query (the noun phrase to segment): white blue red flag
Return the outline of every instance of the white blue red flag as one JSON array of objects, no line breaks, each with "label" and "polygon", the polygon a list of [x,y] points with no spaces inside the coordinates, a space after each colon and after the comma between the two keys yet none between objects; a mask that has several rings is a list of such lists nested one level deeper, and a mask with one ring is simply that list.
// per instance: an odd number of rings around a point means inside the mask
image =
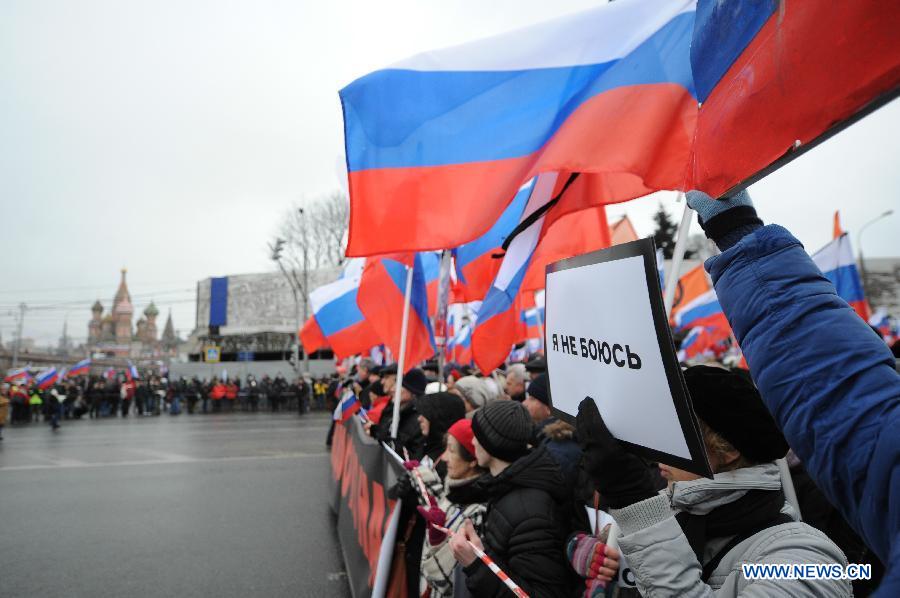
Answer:
[{"label": "white blue red flag", "polygon": [[425,263],[428,258],[418,253],[411,257],[407,255],[393,255],[367,259],[357,295],[358,308],[384,345],[388,347],[395,356],[399,356],[402,336],[401,332],[408,267],[413,269],[404,369],[408,370],[420,362],[432,357],[436,351],[435,341],[429,317],[429,305],[426,281]]},{"label": "white blue red flag", "polygon": [[357,354],[366,352],[382,342],[375,331],[366,320],[358,306],[357,297],[362,276],[365,259],[350,259],[339,280],[318,288],[311,292],[309,297],[313,314],[300,332],[305,352],[310,353],[329,345],[340,360]]},{"label": "white blue red flag", "polygon": [[361,409],[361,404],[355,394],[347,388],[343,393],[341,398],[333,413],[333,419],[336,421],[343,422],[348,420]]},{"label": "white blue red flag", "polygon": [[125,371],[125,374],[128,381],[133,381],[139,379],[139,374],[137,369],[131,361],[129,361],[128,366]]},{"label": "white blue red flag", "polygon": [[31,379],[31,375],[29,372],[28,367],[18,368],[19,369],[10,370],[4,378],[4,382],[11,383],[21,382],[25,382]]},{"label": "white blue red flag", "polygon": [[42,390],[47,389],[57,382],[59,378],[59,373],[55,367],[51,367],[38,374],[35,378],[35,382],[38,388]]},{"label": "white blue red flag", "polygon": [[80,361],[70,368],[67,373],[67,377],[72,377],[80,375],[85,375],[89,373],[91,365],[91,361],[90,357]]},{"label": "white blue red flag", "polygon": [[698,327],[717,327],[730,331],[730,327],[719,302],[715,290],[711,289],[684,305],[674,316],[677,329],[682,330]]},{"label": "white blue red flag", "polygon": [[869,321],[870,309],[864,293],[861,279],[857,268],[848,234],[845,234],[832,241],[811,256],[813,260],[826,278],[833,284],[838,295],[848,303],[865,321]]}]

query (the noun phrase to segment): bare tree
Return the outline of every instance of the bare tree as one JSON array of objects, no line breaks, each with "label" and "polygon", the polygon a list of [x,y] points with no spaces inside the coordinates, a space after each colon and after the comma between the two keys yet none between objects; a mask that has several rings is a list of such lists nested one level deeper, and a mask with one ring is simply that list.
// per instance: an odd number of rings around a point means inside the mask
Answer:
[{"label": "bare tree", "polygon": [[270,245],[270,249],[281,239],[281,249],[280,256],[288,270],[303,271],[305,258],[310,269],[315,269],[340,266],[344,260],[343,240],[347,230],[349,217],[349,201],[343,193],[335,192],[304,205],[295,204],[285,212],[274,243]]}]

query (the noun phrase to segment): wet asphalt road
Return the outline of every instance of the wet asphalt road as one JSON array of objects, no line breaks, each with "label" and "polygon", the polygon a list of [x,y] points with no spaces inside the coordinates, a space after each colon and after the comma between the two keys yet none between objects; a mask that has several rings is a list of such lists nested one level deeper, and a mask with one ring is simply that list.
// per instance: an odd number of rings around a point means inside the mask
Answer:
[{"label": "wet asphalt road", "polygon": [[0,452],[0,593],[3,597],[104,596],[246,597],[251,596],[349,597],[329,508],[329,461],[323,444],[329,421],[324,415],[241,414],[188,415],[64,422],[62,430],[54,434],[44,424],[5,429]]}]

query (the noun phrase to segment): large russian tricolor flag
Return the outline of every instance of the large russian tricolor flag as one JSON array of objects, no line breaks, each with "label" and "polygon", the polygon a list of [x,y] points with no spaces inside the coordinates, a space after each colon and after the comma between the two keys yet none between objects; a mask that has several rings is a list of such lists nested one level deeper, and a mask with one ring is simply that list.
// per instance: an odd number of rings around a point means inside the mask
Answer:
[{"label": "large russian tricolor flag", "polygon": [[56,383],[59,377],[58,373],[55,367],[50,367],[39,374],[35,379],[36,384],[39,389],[44,390]]},{"label": "large russian tricolor flag", "polygon": [[857,268],[848,234],[845,233],[815,253],[811,257],[823,274],[834,286],[838,295],[846,301],[864,320],[869,321],[870,309],[865,297],[861,279]]},{"label": "large russian tricolor flag", "polygon": [[366,352],[381,342],[375,331],[366,320],[357,303],[360,284],[365,260],[359,259],[350,261],[343,272],[343,276],[336,281],[318,288],[310,293],[309,300],[314,314],[301,330],[301,337],[304,344],[304,350],[310,353],[325,346],[330,346],[339,360],[353,355]]},{"label": "large russian tricolor flag", "polygon": [[420,362],[432,357],[436,351],[434,338],[429,317],[428,296],[426,286],[424,259],[417,253],[414,258],[402,255],[393,255],[367,259],[357,295],[358,308],[381,340],[395,356],[399,357],[402,336],[401,329],[408,266],[413,268],[413,273],[404,368],[408,370]]},{"label": "large russian tricolor flag", "polygon": [[522,184],[541,172],[582,172],[597,177],[595,203],[618,202],[642,196],[654,190],[683,188],[698,108],[689,64],[694,4],[693,0],[633,0],[618,2],[470,44],[422,54],[359,78],[341,91],[351,205],[348,255],[372,255],[399,251],[453,248],[479,237],[495,224]]}]

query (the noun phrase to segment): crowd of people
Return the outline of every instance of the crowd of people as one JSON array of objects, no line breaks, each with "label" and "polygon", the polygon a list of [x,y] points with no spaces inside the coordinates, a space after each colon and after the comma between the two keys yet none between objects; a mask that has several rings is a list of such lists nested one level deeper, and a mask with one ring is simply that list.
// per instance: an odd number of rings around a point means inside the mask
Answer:
[{"label": "crowd of people", "polygon": [[[361,402],[364,431],[403,456],[405,473],[388,493],[403,500],[397,539],[408,596],[505,596],[510,588],[476,553],[481,550],[528,596],[604,596],[612,592],[621,562],[627,562],[637,588],[614,588],[618,595],[669,596],[859,596],[878,590],[881,596],[900,596],[900,374],[890,349],[838,295],[790,233],[777,225],[764,226],[745,192],[720,202],[692,192],[688,201],[699,214],[702,226],[723,252],[706,263],[725,312],[749,364],[749,371],[717,364],[684,366],[683,372],[714,478],[706,479],[664,463],[648,463],[611,436],[593,399],[582,401],[573,425],[555,418],[546,363],[542,358],[486,374],[450,364],[443,383],[425,369],[413,368],[402,377],[396,433],[392,431],[398,370],[361,360],[347,383]],[[788,564],[840,566],[842,577],[773,579],[748,576],[742,565]],[[618,548],[607,539],[611,529],[588,518],[586,507],[607,511],[616,523]],[[852,578],[849,563],[871,564],[871,579]]]},{"label": "crowd of people", "polygon": [[119,374],[113,378],[102,376],[77,376],[63,380],[43,390],[31,382],[0,383],[0,441],[4,424],[21,425],[44,421],[57,430],[62,420],[69,420],[170,414],[220,413],[227,412],[288,411],[304,413],[314,408],[325,408],[329,378],[312,380],[299,377],[292,381],[279,374],[274,377],[265,375],[258,379],[252,373],[243,380],[236,377],[221,379],[180,378],[173,381],[157,374],[133,380]]}]

